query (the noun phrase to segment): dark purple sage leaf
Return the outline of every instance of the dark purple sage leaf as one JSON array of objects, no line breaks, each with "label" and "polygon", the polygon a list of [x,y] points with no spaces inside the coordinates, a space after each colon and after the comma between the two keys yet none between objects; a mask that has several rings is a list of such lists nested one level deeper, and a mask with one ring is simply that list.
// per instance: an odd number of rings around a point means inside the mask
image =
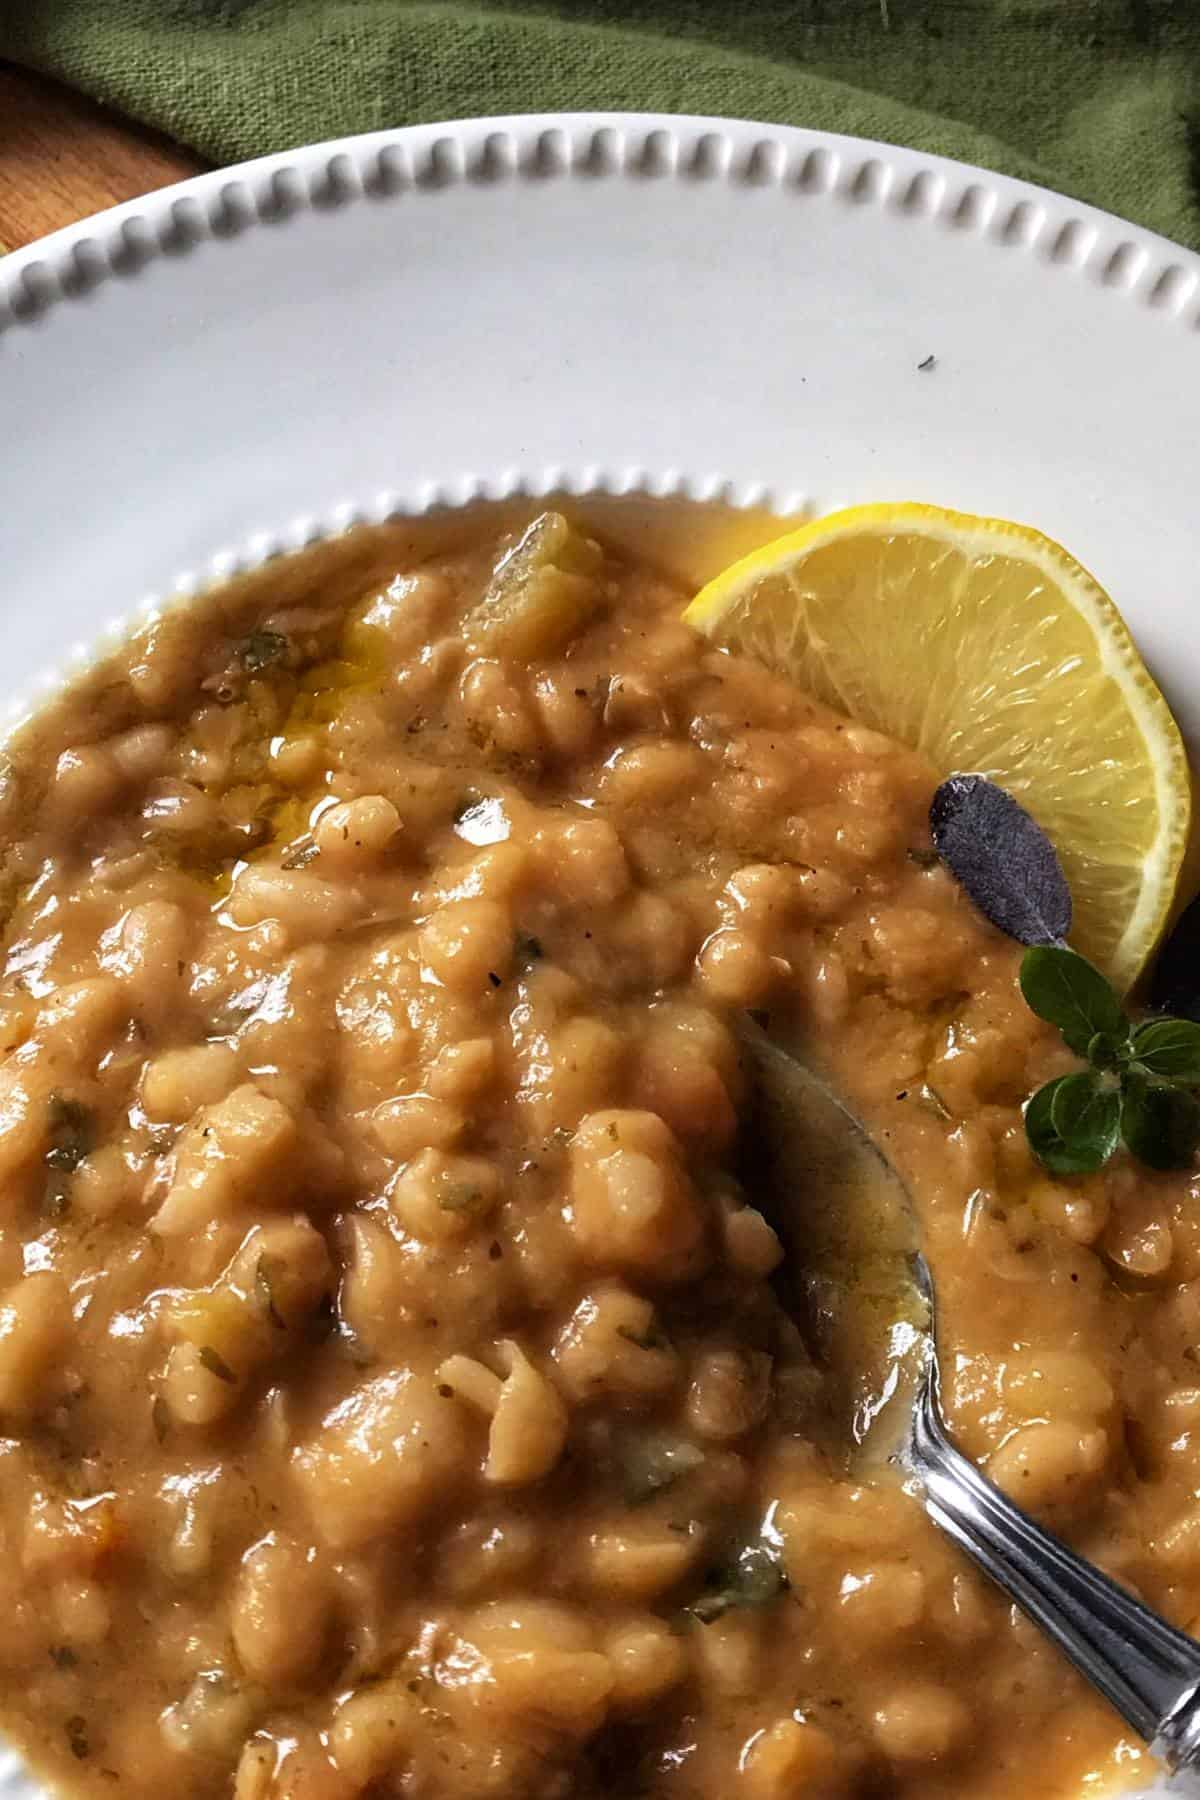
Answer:
[{"label": "dark purple sage leaf", "polygon": [[1191,902],[1180,916],[1160,950],[1154,965],[1149,986],[1148,1003],[1153,1010],[1200,1022],[1200,896]]},{"label": "dark purple sage leaf", "polygon": [[941,784],[934,795],[929,814],[933,842],[943,862],[990,921],[1009,936],[1026,945],[1059,943],[1069,933],[1072,915],[1071,896],[1054,847],[1036,822],[1007,792],[981,775],[954,775]]}]

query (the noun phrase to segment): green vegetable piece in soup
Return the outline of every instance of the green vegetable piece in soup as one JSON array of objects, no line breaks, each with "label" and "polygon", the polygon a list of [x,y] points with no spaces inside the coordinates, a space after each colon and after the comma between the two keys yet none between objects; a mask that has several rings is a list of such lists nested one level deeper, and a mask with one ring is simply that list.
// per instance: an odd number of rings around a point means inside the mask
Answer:
[{"label": "green vegetable piece in soup", "polygon": [[79,1101],[56,1092],[51,1095],[48,1106],[50,1145],[45,1154],[45,1164],[56,1170],[73,1172],[95,1144],[95,1122],[93,1113]]},{"label": "green vegetable piece in soup", "polygon": [[287,638],[279,633],[263,627],[250,633],[240,646],[239,659],[243,667],[251,673],[256,673],[286,657],[289,646]]},{"label": "green vegetable piece in soup", "polygon": [[521,657],[543,655],[556,649],[572,636],[600,603],[603,551],[559,513],[548,510],[533,521],[517,542],[500,557],[484,595],[465,621],[468,640],[484,652]]},{"label": "green vegetable piece in soup", "polygon": [[626,1503],[632,1507],[644,1504],[701,1466],[705,1458],[698,1447],[684,1439],[659,1432],[646,1432],[624,1438],[617,1447],[616,1460]]},{"label": "green vegetable piece in soup", "polygon": [[701,1624],[711,1623],[729,1611],[738,1608],[756,1610],[768,1606],[786,1590],[788,1582],[780,1560],[773,1548],[764,1542],[746,1544],[727,1565],[712,1573],[707,1592],[699,1597],[688,1610]]}]

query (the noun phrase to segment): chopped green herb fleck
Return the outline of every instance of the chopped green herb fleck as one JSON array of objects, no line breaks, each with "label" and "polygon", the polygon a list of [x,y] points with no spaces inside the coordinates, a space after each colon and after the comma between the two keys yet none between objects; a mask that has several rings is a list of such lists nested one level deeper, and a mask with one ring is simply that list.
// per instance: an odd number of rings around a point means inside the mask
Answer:
[{"label": "chopped green herb fleck", "polygon": [[944,1121],[952,1120],[953,1114],[937,1090],[927,1083],[922,1083],[919,1093],[919,1098],[922,1104],[936,1116]]},{"label": "chopped green herb fleck", "polygon": [[259,1258],[256,1267],[256,1287],[272,1326],[282,1330],[286,1329],[286,1322],[276,1306],[274,1284],[283,1266],[279,1259],[264,1252]]},{"label": "chopped green herb fleck", "polygon": [[156,1440],[160,1445],[164,1443],[168,1433],[170,1420],[168,1407],[163,1396],[159,1394],[154,1397],[151,1407],[151,1422]]},{"label": "chopped green herb fleck", "polygon": [[630,1342],[638,1348],[647,1351],[666,1349],[670,1347],[669,1340],[657,1323],[652,1322],[645,1332],[639,1332],[630,1326],[617,1326],[617,1335]]},{"label": "chopped green herb fleck", "polygon": [[73,1172],[95,1144],[95,1118],[91,1110],[77,1100],[54,1092],[48,1101],[48,1121],[51,1142],[44,1159],[49,1168],[68,1173]]},{"label": "chopped green herb fleck", "polygon": [[703,1451],[687,1440],[660,1431],[627,1435],[616,1443],[613,1455],[625,1502],[630,1507],[641,1506],[669,1488],[704,1462]]},{"label": "chopped green herb fleck", "polygon": [[438,1203],[441,1210],[452,1213],[476,1214],[486,1206],[486,1197],[481,1188],[469,1182],[455,1182],[448,1185],[439,1193]]},{"label": "chopped green herb fleck", "polygon": [[289,646],[288,639],[280,633],[266,629],[259,629],[250,633],[242,642],[238,651],[238,658],[243,668],[253,674],[281,660],[287,653]]},{"label": "chopped green herb fleck", "polygon": [[317,845],[310,839],[292,847],[281,859],[280,868],[289,871],[303,869],[316,860],[319,854]]},{"label": "chopped green herb fleck", "polygon": [[202,1366],[217,1378],[234,1386],[238,1380],[235,1372],[213,1347],[202,1344],[198,1349],[198,1356]]}]

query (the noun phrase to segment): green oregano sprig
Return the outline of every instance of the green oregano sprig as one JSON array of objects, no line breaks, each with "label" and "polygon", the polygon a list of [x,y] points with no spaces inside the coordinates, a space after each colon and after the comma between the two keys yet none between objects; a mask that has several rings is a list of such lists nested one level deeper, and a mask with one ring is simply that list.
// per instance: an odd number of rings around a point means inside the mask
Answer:
[{"label": "green oregano sprig", "polygon": [[1027,950],[1020,968],[1020,988],[1027,1003],[1037,1015],[1058,1028],[1066,1044],[1090,1065],[1086,1070],[1060,1077],[1039,1088],[1025,1107],[1025,1129],[1031,1148],[1045,1168],[1058,1175],[1078,1175],[1098,1170],[1122,1141],[1133,1155],[1153,1169],[1173,1169],[1189,1165],[1200,1142],[1200,1102],[1193,1090],[1200,1086],[1200,1023],[1163,1016],[1134,1025],[1107,979],[1081,955],[1061,944],[1037,944]]},{"label": "green oregano sprig", "polygon": [[[1121,1141],[1143,1163],[1158,1170],[1188,1166],[1200,1142],[1200,1025],[1191,1017],[1157,1016],[1134,1026],[1104,974],[1064,944],[1072,925],[1072,897],[1053,844],[1030,814],[1008,793],[982,774],[950,776],[935,792],[928,820],[936,854],[983,914],[1000,930],[1028,947],[1020,972],[1021,991],[1034,1012],[1059,1028],[1065,1043],[1090,1066],[1044,1085],[1025,1105],[1025,1128],[1031,1147],[1044,1166],[1059,1175],[1084,1174],[1102,1167]],[[1151,996],[1165,1015],[1167,1005],[1200,1019],[1200,899],[1185,912],[1160,957]]]}]

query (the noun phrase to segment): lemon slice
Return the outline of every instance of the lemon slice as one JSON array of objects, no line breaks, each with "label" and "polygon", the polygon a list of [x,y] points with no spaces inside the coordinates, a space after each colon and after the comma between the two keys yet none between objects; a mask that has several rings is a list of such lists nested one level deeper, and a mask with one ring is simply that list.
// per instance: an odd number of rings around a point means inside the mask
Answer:
[{"label": "lemon slice", "polygon": [[1166,922],[1187,844],[1191,782],[1181,734],[1111,598],[1064,548],[1030,527],[916,504],[860,506],[827,516],[761,547],[706,584],[683,617],[713,642],[758,657],[828,705],[921,751],[939,773],[984,773],[1019,799],[1055,842],[1071,887],[1076,912],[1072,941],[1124,990],[1138,977]]}]

